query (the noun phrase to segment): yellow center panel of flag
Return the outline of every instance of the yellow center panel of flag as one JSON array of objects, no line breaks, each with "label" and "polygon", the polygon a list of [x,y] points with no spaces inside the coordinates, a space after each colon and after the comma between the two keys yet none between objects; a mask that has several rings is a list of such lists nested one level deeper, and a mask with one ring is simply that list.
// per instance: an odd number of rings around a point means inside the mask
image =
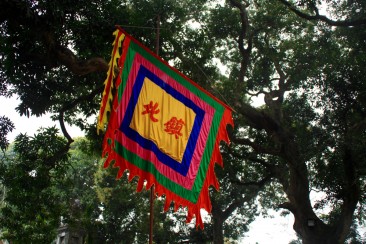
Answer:
[{"label": "yellow center panel of flag", "polygon": [[194,111],[169,94],[159,86],[149,79],[145,78],[133,114],[130,127],[146,139],[153,141],[160,150],[170,156],[178,162],[182,162],[183,155],[195,120],[196,115]]}]

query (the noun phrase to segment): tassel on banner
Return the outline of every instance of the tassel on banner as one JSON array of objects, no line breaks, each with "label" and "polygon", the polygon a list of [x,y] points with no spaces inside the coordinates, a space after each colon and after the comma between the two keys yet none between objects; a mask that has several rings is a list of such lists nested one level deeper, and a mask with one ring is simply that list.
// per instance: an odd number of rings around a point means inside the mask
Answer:
[{"label": "tassel on banner", "polygon": [[114,87],[114,79],[116,75],[115,73],[115,69],[117,66],[117,61],[121,55],[119,50],[124,39],[125,35],[117,30],[112,34],[116,36],[113,45],[113,49],[110,62],[109,63],[109,69],[107,73],[107,77],[104,83],[105,87],[103,92],[102,103],[101,101],[100,111],[98,119],[97,129],[98,135],[100,130],[105,131],[105,126],[108,122],[108,115],[111,111],[111,105],[113,100],[113,96],[112,92]]}]

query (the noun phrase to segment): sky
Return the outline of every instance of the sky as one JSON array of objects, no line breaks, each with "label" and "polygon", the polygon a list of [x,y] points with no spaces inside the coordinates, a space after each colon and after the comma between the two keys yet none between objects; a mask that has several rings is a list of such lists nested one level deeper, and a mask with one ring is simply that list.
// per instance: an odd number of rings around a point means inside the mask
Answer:
[{"label": "sky", "polygon": [[245,233],[245,237],[241,239],[240,243],[251,244],[270,244],[274,243],[279,244],[286,244],[293,240],[298,239],[293,228],[294,219],[292,214],[285,216],[280,216],[278,212],[270,211],[272,218],[265,218],[261,215],[257,217],[255,221],[249,226],[249,232]]},{"label": "sky", "polygon": [[[21,116],[17,113],[15,109],[20,102],[15,98],[17,97],[7,98],[0,96],[0,116],[6,115],[14,124],[15,128],[12,132],[8,134],[7,138],[11,143],[19,133],[26,133],[30,136],[34,135],[40,127],[48,127],[55,126],[60,129],[58,121],[53,121],[49,118],[49,114],[41,117],[36,117],[30,116],[29,118],[25,116]],[[73,126],[72,127],[65,123],[65,125],[71,137],[76,137],[84,135],[77,127]]]},{"label": "sky", "polygon": [[[294,221],[292,215],[284,217],[275,212],[271,212],[272,218],[265,218],[262,216],[258,216],[256,220],[249,226],[250,230],[249,232],[245,233],[245,237],[241,239],[240,243],[253,244],[282,243],[286,244],[296,238],[295,232],[293,231],[292,226]],[[34,135],[40,127],[46,127],[55,126],[60,129],[58,122],[52,121],[49,117],[49,115],[45,115],[41,117],[32,117],[20,116],[15,109],[20,101],[15,98],[17,97],[7,98],[0,96],[0,116],[4,115],[11,119],[15,126],[15,130],[8,134],[7,138],[11,143],[19,133],[26,133],[30,136]],[[71,126],[66,124],[66,127],[71,137],[83,136],[83,134],[77,127]]]}]

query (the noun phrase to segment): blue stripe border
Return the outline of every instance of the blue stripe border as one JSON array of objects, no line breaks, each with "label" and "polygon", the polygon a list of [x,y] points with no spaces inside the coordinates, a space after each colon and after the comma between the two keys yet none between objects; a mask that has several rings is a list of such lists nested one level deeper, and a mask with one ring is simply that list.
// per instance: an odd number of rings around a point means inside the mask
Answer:
[{"label": "blue stripe border", "polygon": [[[159,161],[163,163],[182,175],[186,176],[188,172],[201,128],[205,112],[204,110],[199,107],[192,101],[181,93],[176,90],[153,73],[141,64],[132,91],[131,98],[128,104],[125,115],[119,129],[129,138],[137,143],[143,148],[151,151],[155,154]],[[181,102],[186,106],[192,109],[196,114],[195,120],[192,129],[181,163],[177,161],[159,149],[157,145],[154,142],[143,137],[129,126],[131,122],[136,104],[146,77],[148,78],[170,95]]]}]

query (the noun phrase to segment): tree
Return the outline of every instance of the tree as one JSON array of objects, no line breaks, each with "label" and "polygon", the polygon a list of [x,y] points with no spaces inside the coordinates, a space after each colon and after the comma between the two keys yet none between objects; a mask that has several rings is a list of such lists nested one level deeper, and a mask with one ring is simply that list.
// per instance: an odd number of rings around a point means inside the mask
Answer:
[{"label": "tree", "polygon": [[[242,2],[231,0],[229,5],[220,7],[215,14],[225,16],[230,12],[239,16],[239,20],[232,25],[231,18],[224,25],[211,21],[212,35],[219,39],[217,43],[225,43],[223,60],[230,60],[227,64],[231,67],[230,80],[226,83],[222,83],[222,88],[231,94],[229,102],[237,112],[236,127],[231,138],[237,148],[242,148],[240,154],[245,162],[263,172],[262,177],[271,176],[271,185],[279,185],[286,200],[276,206],[289,210],[295,217],[294,229],[299,235],[304,243],[344,243],[356,211],[363,217],[364,192],[361,190],[364,184],[364,152],[360,149],[364,146],[365,126],[365,108],[361,98],[364,92],[364,79],[363,58],[364,46],[359,38],[364,35],[364,28],[333,28],[333,21],[315,22],[307,22],[311,19],[304,16],[297,11],[293,14],[296,3],[290,3],[286,1],[246,1]],[[347,5],[347,1],[329,2],[329,13],[347,19],[347,23],[353,23],[365,9],[363,1],[354,1],[354,5]],[[298,8],[303,8],[304,15],[316,11],[315,6],[321,1],[297,1]],[[264,105],[260,107],[254,107],[242,101],[245,96],[256,96],[262,94]],[[312,189],[323,192],[323,199],[313,205],[310,200],[310,193]],[[317,210],[329,207],[331,214],[336,217],[330,219],[317,214]],[[315,226],[308,226],[308,220],[315,220]],[[324,20],[317,14],[315,19]]]},{"label": "tree", "polygon": [[[279,1],[257,0],[245,1],[229,0],[226,4],[207,3],[203,1],[116,1],[41,1],[9,0],[0,2],[1,57],[1,94],[17,94],[21,100],[18,110],[20,114],[29,116],[52,112],[55,120],[59,120],[66,142],[56,155],[63,157],[72,145],[73,139],[66,131],[64,123],[76,124],[88,132],[89,138],[101,139],[95,133],[94,125],[87,123],[86,119],[96,113],[107,65],[106,58],[110,52],[113,24],[154,28],[157,23],[161,24],[159,54],[168,61],[172,61],[182,71],[231,105],[235,111],[235,128],[231,132],[232,147],[222,147],[227,165],[240,165],[240,170],[236,172],[225,171],[222,178],[223,188],[229,190],[221,198],[213,194],[214,217],[222,228],[223,203],[233,200],[236,211],[243,211],[252,204],[252,199],[257,198],[263,208],[282,208],[291,212],[295,218],[294,229],[304,243],[344,243],[357,213],[359,222],[364,220],[365,142],[365,38],[364,17],[366,8],[364,1],[316,1],[312,0],[296,1]],[[157,46],[155,29],[132,28],[127,30],[152,49]],[[228,77],[221,77],[213,62],[214,58],[219,59],[227,67]],[[315,203],[310,201],[310,194],[314,189],[324,195]],[[249,100],[255,97],[262,99],[262,105],[252,106]],[[321,2],[327,7],[327,15],[319,14]],[[315,220],[315,226],[307,226],[308,220]],[[199,28],[188,25],[189,21],[198,24]],[[322,214],[320,210],[329,210],[330,215]],[[240,190],[232,190],[234,185],[240,186]]]},{"label": "tree", "polygon": [[5,117],[6,116],[1,116],[0,119],[0,127],[1,135],[3,135],[0,139],[0,149],[3,151],[5,151],[9,144],[8,140],[6,138],[7,134],[13,130],[14,129],[14,125],[9,118]]},{"label": "tree", "polygon": [[63,209],[58,200],[61,196],[54,186],[58,178],[63,174],[68,156],[63,152],[68,142],[63,138],[57,135],[57,130],[54,128],[49,128],[32,137],[22,134],[17,137],[13,147],[13,151],[3,157],[0,164],[1,170],[1,176],[0,181],[2,186],[6,189],[1,208],[0,223],[2,230],[2,237],[17,243],[25,243],[31,240],[34,242],[46,242],[50,243],[56,236],[56,229],[59,223],[59,218]]}]

